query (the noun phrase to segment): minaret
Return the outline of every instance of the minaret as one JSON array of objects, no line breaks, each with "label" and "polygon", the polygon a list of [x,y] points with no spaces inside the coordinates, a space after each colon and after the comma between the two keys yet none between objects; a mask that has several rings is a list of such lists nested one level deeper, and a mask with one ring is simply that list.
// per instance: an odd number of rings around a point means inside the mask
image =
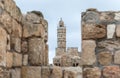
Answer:
[{"label": "minaret", "polygon": [[62,19],[62,17],[60,21],[59,20],[59,25],[57,29],[57,45],[56,52],[56,56],[59,56],[65,53],[66,51],[66,26],[65,28],[64,23]]}]

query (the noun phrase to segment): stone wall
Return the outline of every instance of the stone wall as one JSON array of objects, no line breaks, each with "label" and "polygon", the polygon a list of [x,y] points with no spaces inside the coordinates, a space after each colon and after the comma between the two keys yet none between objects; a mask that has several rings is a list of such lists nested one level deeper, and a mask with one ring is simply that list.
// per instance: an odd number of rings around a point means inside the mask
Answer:
[{"label": "stone wall", "polygon": [[20,10],[16,5],[14,1],[12,0],[0,0],[0,78],[44,78],[40,76],[42,75],[40,74],[45,73],[41,71],[45,69],[41,67],[44,66],[48,66],[48,47],[47,43],[48,39],[48,24],[41,12],[37,11],[33,11],[26,13],[28,14],[23,15]]},{"label": "stone wall", "polygon": [[87,11],[82,13],[82,52],[81,56],[82,62],[81,61],[83,68],[83,74],[84,78],[120,78],[120,67],[119,69],[120,63],[120,30],[119,32],[120,26],[120,12],[108,11],[98,11],[95,9],[88,9]]}]

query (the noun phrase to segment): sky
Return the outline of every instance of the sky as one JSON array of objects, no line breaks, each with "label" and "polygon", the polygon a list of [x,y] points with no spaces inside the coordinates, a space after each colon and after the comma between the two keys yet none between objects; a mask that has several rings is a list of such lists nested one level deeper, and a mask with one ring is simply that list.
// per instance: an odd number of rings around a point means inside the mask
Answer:
[{"label": "sky", "polygon": [[57,46],[57,29],[58,23],[60,19],[61,18],[62,18],[64,22],[67,29],[67,47],[78,47],[80,52],[81,50],[81,12],[85,12],[87,8],[96,8],[100,11],[120,11],[120,0],[14,0],[19,8],[20,8],[23,14],[25,14],[30,11],[35,10],[41,11],[43,13],[44,17],[48,22],[49,25],[48,26],[49,40],[48,38],[49,52],[49,63],[52,63],[52,59],[54,58],[55,54],[55,49]]}]

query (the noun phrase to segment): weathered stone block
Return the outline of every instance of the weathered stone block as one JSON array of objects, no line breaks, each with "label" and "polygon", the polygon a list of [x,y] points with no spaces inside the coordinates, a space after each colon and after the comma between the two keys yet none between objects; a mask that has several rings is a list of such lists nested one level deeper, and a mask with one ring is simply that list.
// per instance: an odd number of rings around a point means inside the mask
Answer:
[{"label": "weathered stone block", "polygon": [[41,23],[41,24],[45,21],[43,19],[44,17],[42,13],[43,12],[37,11],[30,11],[32,12],[28,12],[25,17],[26,20],[33,23]]},{"label": "weathered stone block", "polygon": [[93,68],[85,68],[83,71],[83,78],[101,78],[101,70],[99,68],[95,67]]},{"label": "weathered stone block", "polygon": [[11,35],[11,49],[18,52],[21,52],[21,39],[20,38],[12,37]]},{"label": "weathered stone block", "polygon": [[115,13],[115,15],[114,19],[116,20],[120,20],[120,13],[118,12],[119,13]]},{"label": "weathered stone block", "polygon": [[22,67],[22,73],[21,71],[22,75],[22,78],[41,78],[41,67],[36,67],[30,66],[26,67],[28,66],[24,67]]},{"label": "weathered stone block", "polygon": [[50,68],[48,67],[42,67],[41,70],[41,78],[49,78],[50,76]]},{"label": "weathered stone block", "polygon": [[24,26],[23,27],[23,37],[25,38],[29,37],[34,36],[44,37],[45,35],[45,30],[42,24],[33,24],[29,22],[26,22]]},{"label": "weathered stone block", "polygon": [[112,54],[109,52],[100,52],[98,55],[98,62],[102,65],[110,65],[112,62]]},{"label": "weathered stone block", "polygon": [[12,31],[12,26],[13,22],[12,24],[13,20],[7,12],[3,11],[2,15],[1,16],[0,22],[3,24],[2,27],[5,28],[8,33],[11,33]]},{"label": "weathered stone block", "polygon": [[13,53],[9,52],[7,52],[6,57],[6,66],[9,68],[11,68],[13,64]]},{"label": "weathered stone block", "polygon": [[81,57],[82,65],[92,65],[96,62],[96,58],[95,53],[96,44],[94,40],[83,40],[82,43],[82,52]]},{"label": "weathered stone block", "polygon": [[52,67],[52,69],[51,78],[62,78],[62,71],[61,67],[57,67],[56,66]]},{"label": "weathered stone block", "polygon": [[6,0],[8,1],[3,1],[4,5],[4,9],[15,19],[18,21],[22,21],[21,20],[22,15],[20,9],[18,8],[13,0]]},{"label": "weathered stone block", "polygon": [[13,66],[22,66],[22,55],[14,52],[13,55]]},{"label": "weathered stone block", "polygon": [[22,41],[21,48],[22,53],[27,53],[28,51],[28,42],[26,41]]},{"label": "weathered stone block", "polygon": [[11,29],[12,33],[11,31],[11,36],[18,38],[21,38],[22,36],[22,27],[17,21],[13,19],[12,24],[12,31]]},{"label": "weathered stone block", "polygon": [[82,75],[82,68],[80,67],[67,67],[65,68],[64,69],[64,78],[83,78]]},{"label": "weathered stone block", "polygon": [[45,44],[43,39],[39,38],[32,38],[34,39],[30,39],[28,43],[29,45],[29,61],[30,65],[43,65],[43,60],[44,62],[43,58],[43,54],[45,51]]},{"label": "weathered stone block", "polygon": [[82,31],[82,38],[85,39],[93,39],[104,38],[106,35],[106,26],[102,25],[92,24],[85,24],[84,26],[83,24]]},{"label": "weathered stone block", "polygon": [[28,63],[28,55],[23,55],[23,65],[27,65]]},{"label": "weathered stone block", "polygon": [[114,18],[114,13],[110,12],[101,12],[100,16],[100,20],[104,22],[109,21],[109,22],[113,20]]},{"label": "weathered stone block", "polygon": [[116,28],[116,36],[119,37],[120,37],[120,25],[117,25]]},{"label": "weathered stone block", "polygon": [[99,18],[100,20],[99,13],[96,11],[88,11],[82,16],[82,20],[86,23],[99,23]]},{"label": "weathered stone block", "polygon": [[114,63],[116,64],[120,64],[120,50],[119,50],[115,52],[114,57]]},{"label": "weathered stone block", "polygon": [[108,25],[107,26],[107,37],[108,39],[113,38],[113,37],[115,33],[116,25],[114,24],[110,24]]},{"label": "weathered stone block", "polygon": [[49,63],[49,55],[48,57],[49,53],[48,54],[49,50],[49,47],[46,43],[45,47],[44,58],[43,56],[44,60],[44,66],[47,66]]},{"label": "weathered stone block", "polygon": [[120,49],[120,42],[117,40],[104,40],[99,42],[98,43],[98,47],[99,49],[103,49],[106,50],[104,49],[111,51],[111,52],[117,49]]},{"label": "weathered stone block", "polygon": [[0,66],[6,66],[6,56],[7,42],[7,34],[5,30],[1,27],[0,28]]},{"label": "weathered stone block", "polygon": [[103,77],[106,78],[120,78],[120,70],[119,66],[106,66],[103,70]]},{"label": "weathered stone block", "polygon": [[11,69],[11,78],[21,78],[21,69],[19,68],[14,68],[16,69]]}]

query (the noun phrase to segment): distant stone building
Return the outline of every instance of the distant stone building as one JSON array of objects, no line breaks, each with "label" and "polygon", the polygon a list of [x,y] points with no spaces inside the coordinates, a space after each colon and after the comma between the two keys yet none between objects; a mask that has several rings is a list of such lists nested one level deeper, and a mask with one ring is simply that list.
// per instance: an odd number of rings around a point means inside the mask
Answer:
[{"label": "distant stone building", "polygon": [[79,65],[80,63],[80,58],[79,54],[78,49],[77,47],[71,47],[67,48],[67,51],[66,48],[66,27],[64,25],[64,21],[63,23],[62,18],[59,22],[59,26],[57,30],[57,42],[56,55],[53,59],[53,61],[54,65],[59,66],[63,66],[67,67],[70,66],[74,66],[74,67]]}]

